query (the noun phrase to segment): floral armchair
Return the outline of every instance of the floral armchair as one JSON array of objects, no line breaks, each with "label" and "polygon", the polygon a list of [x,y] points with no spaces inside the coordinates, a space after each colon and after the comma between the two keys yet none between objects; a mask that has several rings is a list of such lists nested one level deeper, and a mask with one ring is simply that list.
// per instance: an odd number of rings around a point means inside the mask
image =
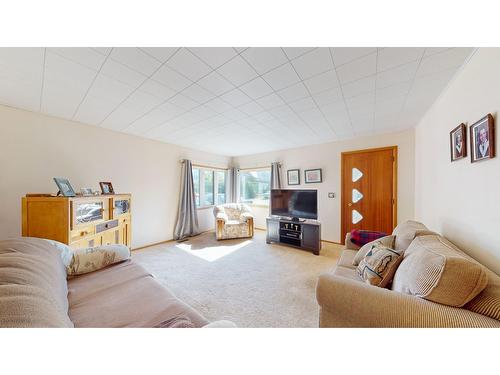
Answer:
[{"label": "floral armchair", "polygon": [[245,204],[229,203],[230,204],[219,205],[214,208],[214,214],[216,221],[216,228],[215,228],[217,240],[225,239],[244,238],[253,237],[254,231],[254,217],[249,207]]}]

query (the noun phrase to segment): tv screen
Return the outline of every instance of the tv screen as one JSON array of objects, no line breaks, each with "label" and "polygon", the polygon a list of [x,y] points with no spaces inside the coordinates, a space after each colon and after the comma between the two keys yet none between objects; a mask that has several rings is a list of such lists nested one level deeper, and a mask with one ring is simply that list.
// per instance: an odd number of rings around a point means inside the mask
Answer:
[{"label": "tv screen", "polygon": [[317,219],[317,190],[309,190],[273,189],[271,192],[271,214],[274,215],[296,218],[313,219]]}]

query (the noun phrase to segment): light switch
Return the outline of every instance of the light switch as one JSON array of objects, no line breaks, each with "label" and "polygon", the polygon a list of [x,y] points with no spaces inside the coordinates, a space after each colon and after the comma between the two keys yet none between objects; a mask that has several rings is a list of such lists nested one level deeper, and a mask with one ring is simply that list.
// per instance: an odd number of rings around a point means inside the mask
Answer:
[{"label": "light switch", "polygon": [[335,193],[333,192],[329,192],[328,195],[329,198],[335,198]]}]

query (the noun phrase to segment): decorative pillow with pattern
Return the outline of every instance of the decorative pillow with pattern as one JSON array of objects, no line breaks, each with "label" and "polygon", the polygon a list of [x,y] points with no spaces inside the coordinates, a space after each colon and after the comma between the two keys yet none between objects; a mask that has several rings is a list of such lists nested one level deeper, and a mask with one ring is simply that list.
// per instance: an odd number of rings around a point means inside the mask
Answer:
[{"label": "decorative pillow with pattern", "polygon": [[366,255],[360,262],[357,268],[358,275],[365,281],[365,283],[384,288],[390,283],[399,265],[403,259],[403,252],[392,249],[379,243],[374,243]]},{"label": "decorative pillow with pattern", "polygon": [[377,239],[362,246],[358,251],[354,257],[352,263],[354,266],[358,266],[358,265],[362,259],[363,259],[374,244],[380,244],[387,247],[392,248],[390,249],[394,248],[395,236],[391,235]]},{"label": "decorative pillow with pattern", "polygon": [[68,276],[75,276],[95,271],[116,263],[129,259],[130,255],[130,251],[128,247],[124,245],[104,245],[96,247],[77,249],[73,250],[73,257],[69,265],[66,270]]}]

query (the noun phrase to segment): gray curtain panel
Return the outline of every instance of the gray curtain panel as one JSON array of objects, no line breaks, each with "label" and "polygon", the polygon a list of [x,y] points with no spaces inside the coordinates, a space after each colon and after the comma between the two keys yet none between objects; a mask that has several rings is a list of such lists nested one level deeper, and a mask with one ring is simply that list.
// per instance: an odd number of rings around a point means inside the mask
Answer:
[{"label": "gray curtain panel", "polygon": [[237,168],[231,168],[228,170],[227,197],[227,203],[238,203],[239,197],[239,169]]},{"label": "gray curtain panel", "polygon": [[183,160],[181,176],[181,187],[179,200],[178,215],[174,233],[174,239],[178,240],[199,234],[198,220],[192,173],[192,164],[190,160]]},{"label": "gray curtain panel", "polygon": [[[281,166],[279,162],[273,162],[271,165],[271,175],[270,180],[271,178],[270,184],[270,188],[273,189],[281,189]],[[269,202],[269,215],[271,215],[271,202]]]}]

